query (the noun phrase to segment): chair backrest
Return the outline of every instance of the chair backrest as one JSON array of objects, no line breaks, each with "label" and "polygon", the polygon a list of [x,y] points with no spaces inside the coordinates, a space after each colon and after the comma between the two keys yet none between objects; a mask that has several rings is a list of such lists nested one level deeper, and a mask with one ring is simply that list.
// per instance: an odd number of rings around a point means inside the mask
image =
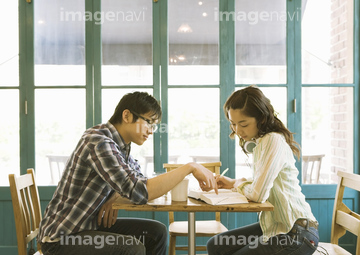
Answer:
[{"label": "chair backrest", "polygon": [[303,162],[302,166],[303,178],[303,183],[319,183],[320,172],[322,159],[325,155],[324,154],[321,154],[317,155],[303,155],[302,158]]},{"label": "chair backrest", "polygon": [[349,209],[343,202],[343,198],[345,187],[359,191],[360,191],[360,175],[350,173],[341,171],[338,171],[338,175],[339,177],[334,206],[332,221],[331,239],[331,243],[338,244],[338,239],[344,235],[348,231],[352,233],[357,236],[356,255],[360,255],[360,215]]},{"label": "chair backrest", "polygon": [[51,178],[51,183],[53,184],[57,184],[60,179],[61,179],[62,173],[69,158],[69,156],[59,155],[46,155],[47,159],[48,158],[50,170]]},{"label": "chair backrest", "polygon": [[9,180],[15,221],[17,237],[18,249],[18,255],[26,255],[27,251],[27,244],[33,240],[37,235],[39,231],[39,225],[42,218],[40,201],[37,187],[35,181],[34,169],[28,169],[26,174],[22,175],[18,177],[13,174],[9,174]]},{"label": "chair backrest", "polygon": [[[220,174],[220,172],[221,162],[214,162],[212,163],[201,163],[204,167],[208,169],[212,172],[216,174]],[[171,171],[177,168],[182,166],[184,164],[166,164],[166,163],[162,165],[166,169],[166,173],[167,172]],[[174,221],[174,212],[169,212],[169,223],[175,222]],[[216,212],[216,217],[215,217],[217,221],[220,221],[220,213],[218,212]]]}]

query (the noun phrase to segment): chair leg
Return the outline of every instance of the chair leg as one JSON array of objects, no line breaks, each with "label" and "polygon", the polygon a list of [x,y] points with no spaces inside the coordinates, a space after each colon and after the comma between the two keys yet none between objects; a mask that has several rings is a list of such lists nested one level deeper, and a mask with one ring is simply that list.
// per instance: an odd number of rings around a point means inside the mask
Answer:
[{"label": "chair leg", "polygon": [[171,236],[170,234],[169,247],[169,255],[173,255],[177,254],[175,252],[176,240],[176,236]]}]

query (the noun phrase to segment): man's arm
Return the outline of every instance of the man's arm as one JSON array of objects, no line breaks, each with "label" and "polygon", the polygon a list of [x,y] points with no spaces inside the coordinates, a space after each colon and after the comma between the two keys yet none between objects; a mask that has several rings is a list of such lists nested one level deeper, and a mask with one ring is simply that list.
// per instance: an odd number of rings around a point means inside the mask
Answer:
[{"label": "man's arm", "polygon": [[[214,189],[217,194],[217,184],[213,173],[201,165],[196,163],[189,163],[176,169],[153,178],[147,180],[147,185],[148,195],[148,199],[151,200],[163,195],[174,187],[189,174],[193,174],[194,176],[199,182],[201,188],[208,191]],[[118,209],[112,209],[112,204],[120,195],[115,192],[105,203],[100,209],[98,215],[98,223],[100,226],[102,222],[105,227],[110,227],[116,222]]]},{"label": "man's arm", "polygon": [[176,169],[153,178],[147,180],[147,184],[148,196],[148,200],[151,200],[161,196],[168,192],[187,176],[188,174],[192,174],[199,182],[200,186],[203,190],[208,191],[214,189],[217,194],[217,184],[214,176],[212,172],[201,165],[196,163],[188,163]]},{"label": "man's arm", "polygon": [[118,213],[118,209],[112,209],[112,205],[116,200],[118,198],[122,196],[116,192],[114,192],[114,193],[101,207],[98,213],[98,223],[99,227],[103,222],[103,226],[106,227],[110,228],[111,226],[115,224],[117,217]]}]

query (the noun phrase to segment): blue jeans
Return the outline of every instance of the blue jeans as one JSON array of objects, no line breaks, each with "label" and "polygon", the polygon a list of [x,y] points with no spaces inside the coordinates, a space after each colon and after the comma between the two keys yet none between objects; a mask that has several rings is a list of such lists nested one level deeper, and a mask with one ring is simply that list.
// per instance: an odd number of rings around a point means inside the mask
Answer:
[{"label": "blue jeans", "polygon": [[55,243],[42,243],[41,248],[44,255],[58,255],[62,254],[71,255],[98,255],[102,254],[111,255],[166,255],[167,235],[167,229],[165,225],[157,221],[147,219],[129,218],[118,218],[116,222],[112,227],[108,228],[101,227],[97,230],[80,232],[69,236],[62,236],[60,241]]},{"label": "blue jeans", "polygon": [[253,224],[225,232],[211,238],[207,244],[207,250],[209,255],[279,255],[311,255],[316,251],[319,240],[318,230],[312,227],[305,227],[295,224],[291,231],[286,234],[282,234],[272,237],[266,242],[262,242],[262,231],[258,222]]}]

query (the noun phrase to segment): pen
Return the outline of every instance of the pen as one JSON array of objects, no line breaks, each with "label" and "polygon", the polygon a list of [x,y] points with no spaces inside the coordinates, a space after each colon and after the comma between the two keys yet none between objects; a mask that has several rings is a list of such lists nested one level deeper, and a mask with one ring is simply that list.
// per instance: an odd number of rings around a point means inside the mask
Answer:
[{"label": "pen", "polygon": [[224,176],[227,172],[229,169],[230,168],[226,168],[221,174],[220,176]]}]

